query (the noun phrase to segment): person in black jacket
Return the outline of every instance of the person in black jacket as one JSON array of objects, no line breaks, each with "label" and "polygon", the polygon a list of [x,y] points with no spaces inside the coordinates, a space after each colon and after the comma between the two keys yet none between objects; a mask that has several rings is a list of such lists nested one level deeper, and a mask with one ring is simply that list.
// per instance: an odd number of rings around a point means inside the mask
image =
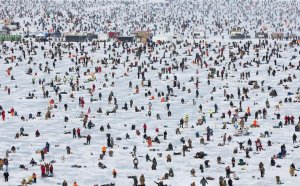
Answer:
[{"label": "person in black jacket", "polygon": [[8,182],[9,173],[6,171],[3,173],[5,180],[5,182]]},{"label": "person in black jacket", "polygon": [[230,177],[228,180],[228,186],[233,186],[233,182]]},{"label": "person in black jacket", "polygon": [[73,138],[76,138],[76,130],[77,129],[73,128]]},{"label": "person in black jacket", "polygon": [[68,186],[67,182],[66,181],[65,179],[64,182],[63,181],[62,186]]},{"label": "person in black jacket", "polygon": [[134,169],[138,169],[138,159],[135,157],[133,161],[134,167]]},{"label": "person in black jacket", "polygon": [[292,139],[293,137],[293,143],[296,143],[297,141],[296,142],[297,138],[297,136],[294,132]]},{"label": "person in black jacket", "polygon": [[273,157],[271,159],[271,166],[275,166],[276,163]]}]

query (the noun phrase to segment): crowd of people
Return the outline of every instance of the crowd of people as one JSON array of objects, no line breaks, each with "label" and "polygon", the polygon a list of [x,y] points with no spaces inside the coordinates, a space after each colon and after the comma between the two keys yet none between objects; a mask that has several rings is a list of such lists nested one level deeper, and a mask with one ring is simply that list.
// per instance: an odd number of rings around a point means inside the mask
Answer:
[{"label": "crowd of people", "polygon": [[[300,115],[298,111],[300,103],[300,37],[300,2],[295,0],[289,1],[279,0],[247,1],[225,0],[203,0],[195,1],[173,0],[133,1],[81,0],[14,0],[1,2],[0,19],[12,18],[20,23],[20,31],[24,36],[21,41],[1,41],[0,52],[0,171],[4,173],[0,185],[13,184],[25,186],[29,184],[74,186],[83,185],[156,185],[218,185],[222,186],[263,184],[268,185],[281,184],[294,185],[297,175],[297,156],[299,149]],[[62,38],[49,38],[40,42],[29,35],[34,31],[81,32],[89,32],[105,34],[112,31],[128,36],[139,30],[148,31],[149,35],[146,41],[122,42],[116,38],[96,39],[90,42],[64,42]],[[231,38],[232,30],[239,27],[252,37],[235,40]],[[254,38],[257,32],[270,34],[265,38]],[[284,37],[274,37],[273,32],[284,32]],[[202,36],[195,34],[200,29]]]}]

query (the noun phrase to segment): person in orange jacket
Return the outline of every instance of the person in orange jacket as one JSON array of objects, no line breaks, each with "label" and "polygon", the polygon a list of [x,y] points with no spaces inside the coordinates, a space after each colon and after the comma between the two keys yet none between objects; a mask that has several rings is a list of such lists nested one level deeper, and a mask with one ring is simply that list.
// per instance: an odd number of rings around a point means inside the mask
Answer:
[{"label": "person in orange jacket", "polygon": [[78,186],[76,182],[74,182],[73,186]]},{"label": "person in orange jacket", "polygon": [[257,127],[257,121],[255,119],[253,122],[253,126],[256,127]]},{"label": "person in orange jacket", "polygon": [[12,109],[11,107],[10,113],[12,117],[14,116],[14,112],[15,112],[13,107]]},{"label": "person in orange jacket", "polygon": [[106,152],[106,147],[104,146],[102,146],[102,152],[104,156]]},{"label": "person in orange jacket", "polygon": [[148,145],[148,147],[152,147],[152,141],[150,137],[149,137],[147,141]]}]

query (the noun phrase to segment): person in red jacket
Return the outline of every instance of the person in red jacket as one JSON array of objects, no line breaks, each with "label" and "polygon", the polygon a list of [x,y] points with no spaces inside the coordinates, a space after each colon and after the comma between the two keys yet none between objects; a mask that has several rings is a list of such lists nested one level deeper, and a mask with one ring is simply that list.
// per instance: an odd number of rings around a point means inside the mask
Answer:
[{"label": "person in red jacket", "polygon": [[51,163],[49,169],[50,170],[50,174],[54,175],[53,174],[53,165]]},{"label": "person in red jacket", "polygon": [[5,111],[3,109],[1,114],[2,116],[2,120],[5,121]]},{"label": "person in red jacket", "polygon": [[78,129],[77,127],[77,136],[80,137],[80,132],[81,132],[79,127]]},{"label": "person in red jacket", "polygon": [[288,116],[286,114],[285,119],[285,125],[289,124],[288,123]]},{"label": "person in red jacket", "polygon": [[292,125],[294,125],[294,116],[292,116],[294,115],[290,116],[290,120]]},{"label": "person in red jacket", "polygon": [[42,177],[45,177],[46,176],[45,173],[46,170],[44,165],[41,165],[41,173]]},{"label": "person in red jacket", "polygon": [[84,101],[83,96],[81,99],[81,107],[84,107],[85,102]]},{"label": "person in red jacket", "polygon": [[157,127],[155,131],[158,133],[159,133],[159,129]]},{"label": "person in red jacket", "polygon": [[15,112],[14,108],[11,108],[10,112],[11,116],[14,116],[14,112]]}]

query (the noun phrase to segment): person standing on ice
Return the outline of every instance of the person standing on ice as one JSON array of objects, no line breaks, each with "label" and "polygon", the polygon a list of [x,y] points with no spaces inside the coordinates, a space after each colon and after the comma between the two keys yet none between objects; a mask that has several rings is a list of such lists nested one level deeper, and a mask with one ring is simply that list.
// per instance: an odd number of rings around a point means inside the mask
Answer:
[{"label": "person standing on ice", "polygon": [[5,171],[8,171],[8,167],[9,161],[8,160],[8,156],[6,154],[6,158],[3,159],[3,162],[5,166]]},{"label": "person standing on ice", "polygon": [[10,113],[13,118],[15,112],[14,108],[11,108]]},{"label": "person standing on ice", "polygon": [[133,161],[134,167],[134,169],[138,169],[138,159],[135,157]]},{"label": "person standing on ice", "polygon": [[104,146],[102,146],[102,151],[103,157],[105,155],[106,151],[106,147]]},{"label": "person standing on ice", "polygon": [[226,178],[230,178],[231,171],[229,166],[227,166],[225,170],[226,174]]},{"label": "person standing on ice", "polygon": [[5,120],[5,111],[3,109],[1,113],[2,119],[4,122]]},{"label": "person standing on ice", "polygon": [[166,106],[167,106],[167,110],[170,110],[170,103],[167,103]]},{"label": "person standing on ice", "polygon": [[215,113],[218,113],[218,108],[217,104],[214,105],[215,111]]},{"label": "person standing on ice", "polygon": [[45,146],[47,150],[47,152],[50,152],[50,145],[47,141]]},{"label": "person standing on ice", "polygon": [[164,140],[167,140],[167,131],[165,130],[163,134],[164,136]]},{"label": "person standing on ice", "polygon": [[76,130],[77,129],[73,128],[73,138],[76,138]]},{"label": "person standing on ice", "polygon": [[179,123],[180,128],[183,128],[184,121],[182,117],[180,120],[180,125]]},{"label": "person standing on ice", "polygon": [[134,145],[133,152],[134,157],[136,155],[136,151],[137,151],[136,145]]},{"label": "person standing on ice", "polygon": [[202,186],[206,186],[206,184],[208,184],[207,180],[203,177],[200,182],[200,183]]},{"label": "person standing on ice", "polygon": [[228,186],[233,186],[233,182],[231,178],[229,178],[228,181]]},{"label": "person standing on ice", "polygon": [[265,170],[264,166],[262,162],[259,163],[259,168],[261,175],[261,177],[264,177],[265,171]]},{"label": "person standing on ice", "polygon": [[77,134],[77,136],[80,137],[81,136],[80,131],[81,133],[80,128],[77,128],[77,132],[76,130]]},{"label": "person standing on ice", "polygon": [[50,176],[49,175],[50,168],[48,163],[45,164],[46,172],[46,176]]},{"label": "person standing on ice", "polygon": [[223,137],[223,145],[225,145],[227,137],[225,136],[228,134],[225,133]]},{"label": "person standing on ice", "polygon": [[184,157],[185,155],[186,150],[187,152],[187,146],[184,144],[182,148],[182,153]]},{"label": "person standing on ice", "polygon": [[90,133],[86,138],[87,142],[85,143],[90,144],[91,138]]},{"label": "person standing on ice", "polygon": [[44,150],[43,149],[39,152],[41,153],[41,158],[43,162],[44,160]]},{"label": "person standing on ice", "polygon": [[36,174],[34,173],[32,174],[33,182],[34,183],[36,183],[37,179]]},{"label": "person standing on ice", "polygon": [[152,170],[156,170],[157,162],[155,156],[152,161]]},{"label": "person standing on ice", "polygon": [[248,142],[248,146],[252,146],[252,142],[250,138],[249,137],[247,144]]},{"label": "person standing on ice", "polygon": [[297,136],[294,132],[292,139],[293,137],[293,143],[296,143],[297,141],[296,142],[297,138]]},{"label": "person standing on ice", "polygon": [[66,104],[64,104],[65,111],[67,111],[68,105]]},{"label": "person standing on ice", "polygon": [[6,171],[3,173],[4,179],[5,177],[5,182],[8,182],[9,173]]},{"label": "person standing on ice", "polygon": [[67,181],[65,179],[62,184],[62,186],[68,186]]},{"label": "person standing on ice", "polygon": [[147,126],[145,122],[143,126],[144,132],[145,134],[147,131]]},{"label": "person standing on ice", "polygon": [[148,137],[147,141],[148,147],[152,147],[152,141],[151,137]]},{"label": "person standing on ice", "polygon": [[145,186],[145,178],[143,174],[142,174],[139,179],[140,181],[140,186]]},{"label": "person standing on ice", "polygon": [[82,96],[80,103],[82,108],[83,107],[84,107],[85,102]]},{"label": "person standing on ice", "polygon": [[44,177],[46,176],[45,171],[46,173],[46,169],[44,165],[42,163],[41,168],[41,176]]},{"label": "person standing on ice", "polygon": [[53,175],[53,169],[54,169],[52,164],[50,164],[49,170],[51,175]]},{"label": "person standing on ice", "polygon": [[112,172],[113,178],[116,178],[117,174],[116,170],[114,168]]},{"label": "person standing on ice", "polygon": [[294,164],[292,163],[290,166],[289,172],[291,176],[297,176],[295,173],[295,171],[296,169]]},{"label": "person standing on ice", "polygon": [[70,146],[68,146],[66,147],[67,153],[67,154],[71,154],[71,150]]}]

